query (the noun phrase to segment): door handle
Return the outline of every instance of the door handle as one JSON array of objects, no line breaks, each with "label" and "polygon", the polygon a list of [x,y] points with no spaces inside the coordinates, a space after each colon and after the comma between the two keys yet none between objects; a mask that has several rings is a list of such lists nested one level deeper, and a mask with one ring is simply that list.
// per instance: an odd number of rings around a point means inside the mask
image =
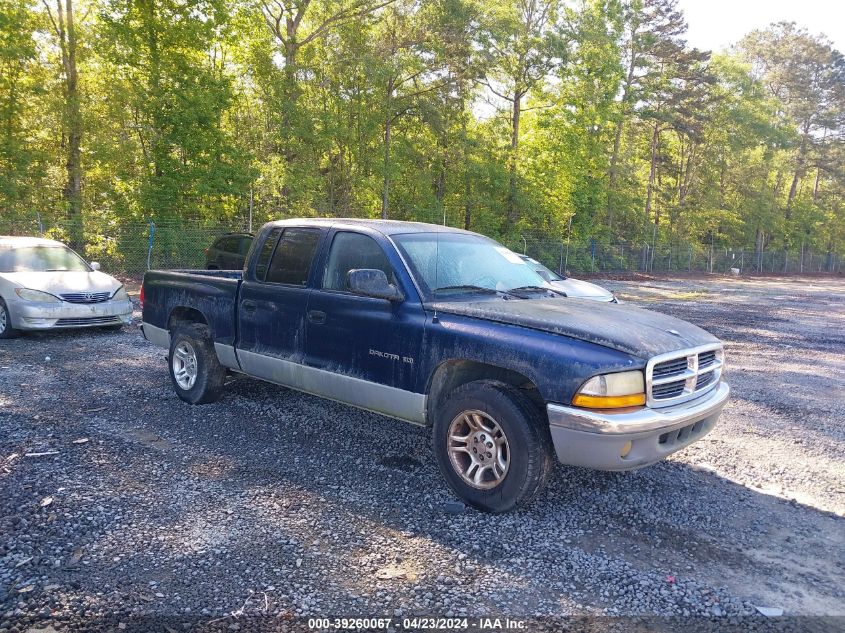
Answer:
[{"label": "door handle", "polygon": [[241,305],[242,309],[247,312],[254,312],[258,306],[254,302],[249,300],[244,300]]},{"label": "door handle", "polygon": [[311,310],[307,312],[307,317],[309,321],[315,324],[321,324],[325,323],[326,319],[326,313],[321,311],[315,310]]}]

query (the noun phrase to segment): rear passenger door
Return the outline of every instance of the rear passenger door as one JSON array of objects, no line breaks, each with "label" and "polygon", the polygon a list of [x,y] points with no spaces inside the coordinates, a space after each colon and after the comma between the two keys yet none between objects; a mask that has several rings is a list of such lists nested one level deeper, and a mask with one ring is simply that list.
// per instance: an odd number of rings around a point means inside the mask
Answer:
[{"label": "rear passenger door", "polygon": [[308,284],[314,258],[323,230],[318,228],[290,227],[278,227],[271,230],[258,253],[254,270],[248,270],[240,292],[238,305],[239,331],[238,358],[242,369],[252,375],[283,384],[290,384],[291,363],[301,363],[305,348],[305,317],[309,291]]}]

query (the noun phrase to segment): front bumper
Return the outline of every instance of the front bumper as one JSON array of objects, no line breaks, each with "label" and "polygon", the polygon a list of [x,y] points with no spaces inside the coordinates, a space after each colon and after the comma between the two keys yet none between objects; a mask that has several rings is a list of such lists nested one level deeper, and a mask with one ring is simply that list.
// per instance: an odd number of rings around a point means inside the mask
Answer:
[{"label": "front bumper", "polygon": [[91,304],[77,304],[65,302],[53,304],[46,304],[24,301],[13,302],[9,307],[12,318],[13,327],[22,330],[41,330],[105,326],[131,323],[133,307],[129,299],[120,301],[107,301]]},{"label": "front bumper", "polygon": [[643,408],[632,412],[612,413],[594,411],[550,403],[547,407],[551,435],[558,460],[565,464],[611,471],[631,470],[652,464],[698,440],[713,429],[728,399],[730,390],[726,382],[721,382],[718,387],[700,398],[672,407],[660,409]]}]

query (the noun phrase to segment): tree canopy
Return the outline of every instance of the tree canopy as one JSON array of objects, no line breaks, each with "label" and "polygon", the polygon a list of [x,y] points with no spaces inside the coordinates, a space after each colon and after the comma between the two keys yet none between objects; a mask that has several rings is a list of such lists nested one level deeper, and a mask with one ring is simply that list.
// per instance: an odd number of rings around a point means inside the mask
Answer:
[{"label": "tree canopy", "polygon": [[567,232],[608,243],[682,239],[788,250],[802,243],[825,252],[842,252],[845,244],[845,61],[829,40],[791,23],[771,24],[749,34],[729,50],[714,53],[691,48],[685,40],[687,26],[675,0],[79,0],[0,0],[0,227],[39,217],[47,224],[67,227],[66,237],[79,249],[89,249],[121,224],[143,220],[242,227],[250,211],[256,221],[295,216],[378,217],[444,222],[503,238],[559,239]]}]

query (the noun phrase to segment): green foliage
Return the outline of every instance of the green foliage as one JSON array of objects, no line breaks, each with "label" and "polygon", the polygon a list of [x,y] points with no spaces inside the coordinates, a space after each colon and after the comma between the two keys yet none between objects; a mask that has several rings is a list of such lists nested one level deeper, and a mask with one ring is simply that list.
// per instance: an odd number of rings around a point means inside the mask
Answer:
[{"label": "green foliage", "polygon": [[[472,0],[77,0],[78,65],[82,115],[83,222],[63,229],[69,236],[84,226],[88,254],[115,263],[139,239],[149,218],[162,222],[161,249],[175,250],[183,237],[178,227],[245,227],[251,209],[255,224],[274,218],[305,215],[385,217],[447,223],[484,232],[507,241],[572,239],[629,245],[605,257],[637,257],[643,245],[687,240],[760,249],[811,247],[832,252],[845,249],[845,159],[841,141],[845,128],[845,62],[829,41],[786,23],[750,33],[733,52],[712,55],[686,46],[684,20],[675,0],[530,0],[485,2]],[[62,57],[52,18],[40,2],[0,1],[0,223],[62,224],[68,129]]]}]

